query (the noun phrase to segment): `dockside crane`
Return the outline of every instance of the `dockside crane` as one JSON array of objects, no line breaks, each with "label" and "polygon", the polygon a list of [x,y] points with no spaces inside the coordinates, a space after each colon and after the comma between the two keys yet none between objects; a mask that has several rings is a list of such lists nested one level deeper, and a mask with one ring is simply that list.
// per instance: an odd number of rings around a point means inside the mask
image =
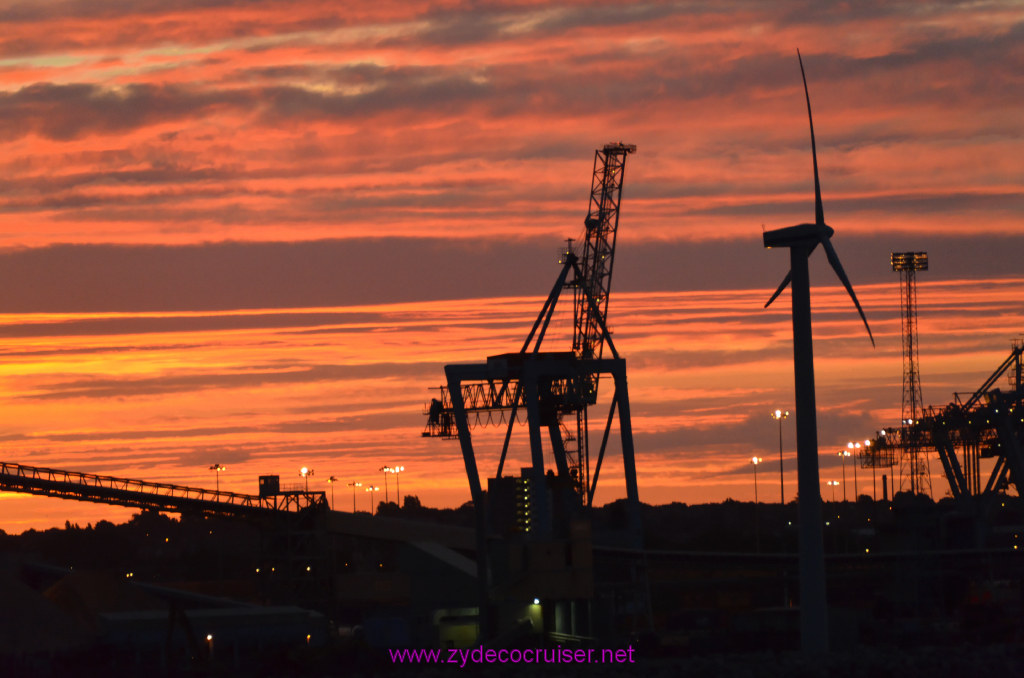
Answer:
[{"label": "dockside crane", "polygon": [[[1008,356],[980,387],[970,394],[954,394],[954,400],[945,406],[925,408],[920,418],[904,423],[903,427],[883,430],[870,443],[878,452],[878,457],[891,463],[904,442],[903,436],[911,436],[925,449],[933,449],[937,452],[953,498],[958,500],[976,498],[986,501],[1012,485],[1019,495],[1024,493],[1024,343],[1016,342]],[[986,479],[982,466],[982,459],[993,459]],[[1007,387],[997,387],[1003,379]]]},{"label": "dockside crane", "polygon": [[[618,545],[638,550],[643,546],[625,362],[617,351],[608,328],[607,315],[626,157],[637,147],[614,142],[596,150],[585,235],[575,248],[570,240],[560,260],[562,267],[519,352],[488,357],[484,363],[445,365],[446,383],[428,406],[424,436],[459,439],[475,511],[480,635],[484,639],[519,628],[515,609],[529,610],[530,600],[554,612],[556,632],[590,635],[592,620],[632,614],[649,607],[639,567],[634,567],[634,583],[628,591],[609,592],[612,608],[600,615],[592,614],[597,601],[590,525],[584,514],[593,499],[610,434],[617,417],[626,491],[626,524]],[[505,423],[506,429],[496,474],[487,476],[488,492],[484,494],[472,438],[473,426]],[[566,288],[573,290],[574,324],[572,350],[540,350],[559,300]],[[600,378],[611,378],[614,388],[596,462],[591,472],[587,408],[596,403]],[[524,412],[529,435],[530,465],[521,469],[519,477],[502,476],[514,426]],[[543,432],[546,428],[555,469],[546,469]],[[576,416],[575,433],[562,421]],[[497,599],[505,602],[498,610],[492,603]]]},{"label": "dockside crane", "polygon": [[[522,375],[505,374],[499,378],[493,369],[480,378],[460,379],[457,397],[453,398],[452,383],[440,387],[440,397],[432,400],[426,411],[428,419],[423,435],[427,437],[456,438],[469,436],[469,427],[480,425],[508,425],[496,475],[501,478],[514,425],[525,410],[530,421],[530,408],[537,408],[536,427],[547,427],[558,478],[571,484],[583,505],[591,505],[616,408],[622,409],[624,394],[613,399],[596,465],[591,470],[588,407],[597,403],[601,361],[607,346],[615,360],[619,359],[608,330],[607,319],[626,159],[636,150],[635,144],[611,143],[595,151],[592,180],[584,237],[574,247],[571,239],[561,258],[562,269],[519,353],[488,358],[488,364],[496,368],[498,360],[519,370],[527,356],[544,356],[549,369],[555,355],[565,363],[534,386],[523,384]],[[574,310],[572,352],[541,354],[541,346],[562,291],[572,288]],[[474,498],[481,489],[474,460],[466,463]],[[530,430],[535,469],[544,467],[538,463],[540,435]],[[635,470],[630,463],[626,479],[635,487]],[[576,419],[575,432],[562,421],[574,415]],[[468,418],[462,430],[457,422],[460,410]]]}]

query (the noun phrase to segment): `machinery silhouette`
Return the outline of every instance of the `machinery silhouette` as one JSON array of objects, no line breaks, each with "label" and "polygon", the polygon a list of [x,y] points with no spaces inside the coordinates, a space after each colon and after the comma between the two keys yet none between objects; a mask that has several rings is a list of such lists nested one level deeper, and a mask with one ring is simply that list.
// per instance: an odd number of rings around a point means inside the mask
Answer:
[{"label": "machinery silhouette", "polygon": [[[440,387],[440,398],[432,400],[426,411],[428,419],[423,436],[460,439],[474,502],[480,500],[480,485],[470,431],[473,426],[500,423],[507,427],[495,477],[502,477],[512,432],[520,414],[526,409],[534,474],[543,481],[544,457],[540,428],[547,428],[558,480],[571,486],[584,506],[592,504],[615,413],[618,408],[629,501],[638,502],[624,364],[614,345],[606,323],[626,157],[635,151],[636,146],[613,142],[596,151],[585,238],[575,252],[570,242],[560,261],[562,269],[519,352],[490,357],[485,365],[450,365],[445,368],[449,384]],[[572,352],[541,352],[541,347],[562,291],[572,288],[575,308]],[[615,390],[595,465],[591,468],[588,407],[596,403],[600,374],[613,375]],[[540,499],[538,522],[546,531],[547,509]],[[568,415],[576,418],[575,432],[563,423]],[[603,357],[606,346],[612,358]]]},{"label": "machinery silhouette", "polygon": [[[614,142],[596,150],[584,240],[575,250],[570,243],[560,260],[561,270],[519,352],[487,357],[486,363],[445,365],[446,383],[428,406],[424,436],[459,439],[476,514],[478,587],[481,638],[519,632],[519,616],[531,614],[531,603],[551,614],[555,632],[573,636],[592,633],[594,619],[611,619],[623,609],[650,610],[634,567],[634,591],[616,609],[595,612],[593,549],[586,509],[592,505],[613,425],[617,418],[626,490],[624,543],[632,549],[643,546],[625,361],[616,348],[606,323],[626,158],[636,150],[636,146]],[[506,430],[495,476],[488,478],[488,492],[483,491],[472,436],[474,425],[506,424]],[[573,338],[571,351],[541,351],[542,345],[562,292],[573,290]],[[597,403],[600,377],[610,377],[614,388],[596,460],[591,464],[588,408]],[[529,437],[530,466],[522,469],[518,478],[503,474],[513,430],[524,410]],[[542,429],[546,429],[554,468],[547,471]],[[575,431],[563,420],[575,417]]]},{"label": "machinery silhouette", "polygon": [[926,252],[893,252],[890,259],[893,270],[899,273],[900,279],[903,350],[903,374],[901,436],[901,477],[900,490],[916,493],[931,494],[931,481],[927,457],[921,454],[921,442],[913,425],[919,418],[923,405],[918,358],[916,272],[928,270],[928,258]]},{"label": "machinery silhouette", "polygon": [[792,309],[797,439],[800,537],[799,546],[801,645],[807,652],[825,652],[828,647],[827,615],[825,591],[824,553],[818,455],[808,259],[817,245],[821,244],[832,267],[853,301],[874,345],[873,337],[865,315],[830,241],[835,231],[825,223],[821,194],[810,100],[802,59],[798,51],[810,129],[815,198],[815,222],[768,231],[762,235],[765,248],[786,247],[790,248],[790,271],[764,306],[768,306],[792,283]]},{"label": "machinery silhouette", "polygon": [[[1012,346],[1010,354],[974,392],[969,394],[954,394],[954,401],[944,406],[924,408],[922,415],[911,423],[880,431],[871,442],[866,464],[880,466],[893,465],[898,451],[902,450],[909,437],[917,445],[922,458],[930,450],[937,452],[953,499],[978,503],[983,514],[998,494],[1012,485],[1019,495],[1024,495],[1024,368],[1022,362],[1024,343],[1018,342]],[[995,387],[1004,378],[1009,388],[1004,389]],[[990,459],[991,463],[982,468],[982,461]]]}]

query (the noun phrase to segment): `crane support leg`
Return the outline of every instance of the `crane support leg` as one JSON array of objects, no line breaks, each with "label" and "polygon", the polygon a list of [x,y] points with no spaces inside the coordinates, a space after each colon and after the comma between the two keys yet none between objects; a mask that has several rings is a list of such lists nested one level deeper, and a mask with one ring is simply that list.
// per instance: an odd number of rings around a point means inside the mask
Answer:
[{"label": "crane support leg", "polygon": [[564,478],[569,477],[569,470],[566,458],[566,453],[562,435],[561,428],[557,419],[553,418],[547,425],[558,475]]},{"label": "crane support leg", "polygon": [[1000,408],[1000,413],[996,419],[996,426],[1010,473],[1009,478],[1016,487],[1018,495],[1021,495],[1022,487],[1024,480],[1024,457],[1022,453],[1019,439],[1014,433],[1005,408]]},{"label": "crane support leg", "polygon": [[478,506],[482,504],[482,489],[472,444],[468,419],[462,393],[462,382],[470,380],[483,380],[487,378],[486,370],[472,365],[447,365],[445,370],[452,407],[472,498],[474,502]]},{"label": "crane support leg", "polygon": [[633,440],[625,365],[625,359],[615,359],[612,371],[617,395],[616,399],[619,403],[619,419],[624,473],[626,482],[627,506],[630,532],[638,542],[636,546],[642,549],[642,535],[640,509]]},{"label": "crane support leg", "polygon": [[933,444],[937,450],[953,495],[955,500],[971,493],[964,476],[952,442],[944,430],[936,428],[932,430]]},{"label": "crane support leg", "polygon": [[618,394],[617,389],[613,396],[603,436],[602,441],[591,484],[588,489],[587,504],[588,506],[592,505],[600,470],[602,464],[610,433],[618,400]]},{"label": "crane support leg", "polygon": [[478,604],[479,636],[485,639],[491,637],[493,625],[490,614],[489,603],[490,580],[486,539],[486,527],[487,523],[486,508],[473,448],[461,387],[463,380],[481,380],[486,378],[486,369],[469,365],[447,365],[445,369],[446,376],[465,466],[475,510]]},{"label": "crane support leg", "polygon": [[525,396],[531,452],[532,473],[531,480],[537,490],[534,494],[533,501],[536,507],[535,513],[537,526],[541,535],[546,536],[550,534],[551,527],[549,495],[545,488],[545,478],[544,459],[540,426],[539,395],[537,370],[531,365],[527,365],[524,370],[522,380]]},{"label": "crane support leg", "polygon": [[522,388],[521,383],[517,382],[516,385],[507,427],[499,463],[497,470],[496,477],[501,477],[512,433],[518,412],[518,404],[522,394]]},{"label": "crane support leg", "polygon": [[985,487],[984,494],[988,495],[995,491],[1005,480],[1009,469],[1004,456],[998,457],[991,473]]}]

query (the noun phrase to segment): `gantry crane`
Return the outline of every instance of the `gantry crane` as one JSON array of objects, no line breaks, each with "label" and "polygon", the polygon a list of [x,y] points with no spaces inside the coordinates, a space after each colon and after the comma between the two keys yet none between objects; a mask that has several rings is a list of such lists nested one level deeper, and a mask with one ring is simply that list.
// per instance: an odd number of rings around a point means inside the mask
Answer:
[{"label": "gantry crane", "polygon": [[[519,352],[487,357],[486,363],[445,365],[446,383],[426,411],[428,419],[423,435],[459,439],[476,516],[477,570],[481,638],[487,638],[507,625],[491,604],[492,600],[540,600],[555,606],[557,619],[587,619],[595,596],[589,523],[578,521],[583,508],[592,504],[604,455],[617,413],[626,490],[626,527],[623,546],[642,548],[640,513],[625,365],[613,342],[606,322],[625,162],[636,146],[613,142],[596,151],[585,237],[574,250],[571,240],[561,259],[561,270]],[[496,475],[488,478],[488,494],[483,491],[472,439],[472,425],[507,424]],[[573,289],[574,327],[571,351],[541,351],[541,347],[563,290]],[[600,376],[612,377],[614,390],[596,463],[591,474],[587,409],[596,402]],[[513,428],[524,410],[529,434],[530,464],[517,479],[502,476]],[[638,574],[629,601],[622,610],[650,609]],[[541,430],[546,428],[555,469],[546,470]],[[575,436],[562,419],[576,416]],[[561,629],[556,621],[555,630],[575,633],[574,624]],[[508,549],[521,549],[522,557],[513,556]]]},{"label": "gantry crane", "polygon": [[[516,417],[525,409],[530,426],[534,471],[543,474],[540,428],[547,427],[559,480],[572,486],[584,506],[591,504],[616,408],[618,408],[626,463],[627,497],[637,499],[631,436],[625,441],[629,418],[624,369],[613,398],[597,462],[591,474],[587,407],[597,402],[599,375],[612,372],[612,362],[603,362],[606,345],[612,354],[612,361],[621,361],[609,334],[606,321],[611,284],[626,157],[637,149],[634,144],[610,143],[595,152],[589,207],[582,243],[573,248],[571,239],[561,259],[562,269],[519,353],[490,357],[485,367],[447,366],[448,384],[440,388],[440,398],[432,400],[427,412],[428,420],[423,436],[461,439],[474,501],[478,501],[481,489],[468,429],[473,425],[508,424],[496,476],[501,477]],[[565,288],[573,289],[574,321],[572,352],[542,353],[540,349],[560,295]],[[564,416],[576,415],[575,433],[563,423]]]},{"label": "gantry crane", "polygon": [[[950,493],[954,499],[980,498],[988,499],[1013,484],[1019,494],[1024,494],[1024,343],[1014,343],[1010,354],[983,384],[965,399],[954,393],[954,401],[941,408],[927,407],[921,417],[897,429],[884,431],[871,442],[881,464],[892,464],[895,458],[894,451],[901,448],[903,435],[912,436],[924,449],[931,448],[937,452],[950,487]],[[981,460],[987,458],[994,460],[984,486]],[[1008,388],[997,388],[997,384],[1006,377]]]}]

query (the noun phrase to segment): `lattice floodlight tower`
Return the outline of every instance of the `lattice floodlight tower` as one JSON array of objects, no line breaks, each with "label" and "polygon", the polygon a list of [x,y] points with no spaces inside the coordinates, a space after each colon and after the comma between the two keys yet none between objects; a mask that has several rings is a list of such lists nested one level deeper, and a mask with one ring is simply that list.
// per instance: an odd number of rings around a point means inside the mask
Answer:
[{"label": "lattice floodlight tower", "polygon": [[915,494],[920,493],[931,494],[931,479],[918,424],[923,408],[918,360],[916,271],[928,271],[928,258],[926,252],[892,252],[891,257],[892,269],[900,274],[900,285],[903,346],[903,369],[900,472],[901,476],[900,489]]},{"label": "lattice floodlight tower", "polygon": [[808,261],[811,253],[820,244],[826,252],[827,259],[851,297],[874,345],[874,341],[862,308],[830,242],[834,230],[825,223],[821,196],[810,102],[802,61],[798,52],[810,126],[815,195],[815,222],[764,232],[763,237],[764,247],[788,247],[790,251],[790,271],[765,306],[770,305],[791,282],[798,466],[799,558],[801,644],[804,651],[814,653],[828,651],[828,641],[821,503],[818,457]]},{"label": "lattice floodlight tower", "polygon": [[[546,428],[554,463],[555,484],[560,488],[569,488],[579,505],[591,505],[612,426],[618,414],[630,526],[639,534],[639,506],[624,359],[618,355],[606,323],[626,156],[636,151],[635,145],[613,143],[596,150],[585,237],[575,252],[571,247],[563,254],[561,271],[519,352],[489,357],[484,364],[446,365],[447,384],[440,388],[440,398],[430,401],[425,437],[459,438],[473,501],[477,507],[483,507],[483,495],[470,428],[476,425],[503,424],[507,426],[496,475],[501,478],[514,425],[524,410],[529,431],[532,481],[540,488],[548,484],[541,431]],[[572,351],[541,351],[541,346],[561,293],[568,288],[574,291],[574,326]],[[591,469],[587,407],[596,403],[600,375],[612,377],[614,391],[596,463]],[[534,495],[533,528],[541,536],[552,531],[552,508],[547,491]],[[561,420],[572,415],[577,419],[575,436]]]}]

